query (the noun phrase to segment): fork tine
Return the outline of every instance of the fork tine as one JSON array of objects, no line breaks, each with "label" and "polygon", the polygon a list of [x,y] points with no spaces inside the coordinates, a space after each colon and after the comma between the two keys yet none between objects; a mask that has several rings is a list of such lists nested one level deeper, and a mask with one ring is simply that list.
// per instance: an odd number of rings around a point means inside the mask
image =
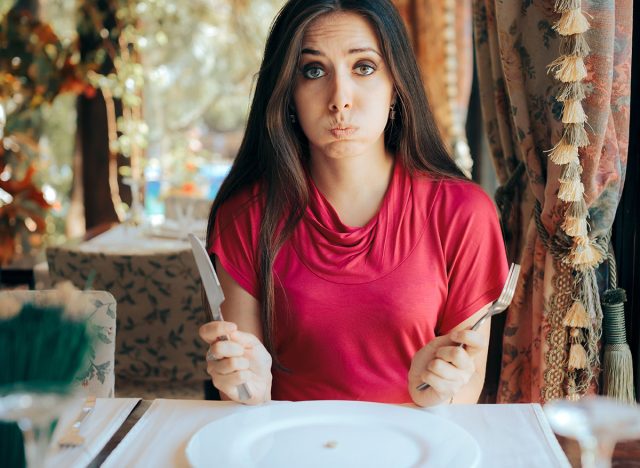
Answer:
[{"label": "fork tine", "polygon": [[504,301],[508,296],[508,292],[510,284],[512,281],[515,264],[512,263],[505,283],[505,287],[503,287],[503,289],[499,297],[496,301],[496,303],[500,304],[504,302]]},{"label": "fork tine", "polygon": [[517,283],[518,278],[520,269],[520,265],[512,264],[512,269],[510,270],[510,274],[508,278],[506,287],[504,288],[503,293],[499,299],[500,305],[505,307],[509,305],[513,297]]}]

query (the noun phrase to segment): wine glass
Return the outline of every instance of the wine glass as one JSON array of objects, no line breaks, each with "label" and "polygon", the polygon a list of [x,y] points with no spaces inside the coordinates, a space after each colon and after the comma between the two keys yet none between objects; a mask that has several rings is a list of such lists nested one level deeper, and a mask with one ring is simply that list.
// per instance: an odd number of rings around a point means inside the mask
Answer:
[{"label": "wine glass", "polygon": [[17,423],[23,435],[25,455],[28,468],[37,468],[44,467],[45,457],[50,443],[55,421],[73,399],[75,394],[69,386],[60,387],[40,383],[27,385],[23,384],[0,389],[0,421]]},{"label": "wine glass", "polygon": [[612,457],[615,446],[618,441],[631,440],[640,438],[640,407],[622,403],[616,400],[602,396],[587,396],[577,401],[563,400],[559,399],[548,403],[544,406],[544,411],[553,430],[559,435],[577,440],[581,450],[581,463],[583,468],[611,468]]}]

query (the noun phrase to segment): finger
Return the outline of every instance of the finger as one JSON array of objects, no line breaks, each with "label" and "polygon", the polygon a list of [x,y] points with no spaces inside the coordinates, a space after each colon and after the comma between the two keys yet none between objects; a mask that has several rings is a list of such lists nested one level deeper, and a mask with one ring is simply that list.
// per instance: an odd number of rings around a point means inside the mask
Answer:
[{"label": "finger", "polygon": [[202,339],[208,343],[212,343],[219,340],[220,338],[228,335],[237,330],[237,325],[232,322],[217,321],[213,321],[205,324],[201,326],[199,330],[199,334]]},{"label": "finger", "polygon": [[234,341],[228,340],[222,341],[217,341],[211,344],[209,348],[211,357],[213,357],[213,360],[218,360],[226,358],[243,356],[245,349],[242,345]]},{"label": "finger", "polygon": [[439,379],[455,383],[459,383],[464,381],[463,372],[448,362],[442,359],[436,358],[431,361],[424,372],[421,375],[421,379],[426,382],[429,376],[434,376]]},{"label": "finger", "polygon": [[475,354],[480,352],[488,347],[487,337],[479,331],[467,330],[458,330],[460,331],[453,332],[450,337],[453,342],[465,345],[469,354]]},{"label": "finger", "polygon": [[456,368],[464,370],[475,370],[475,363],[465,348],[458,346],[448,346],[439,348],[436,352],[435,357],[450,363]]},{"label": "finger", "polygon": [[249,360],[243,357],[236,357],[234,358],[228,358],[216,361],[209,362],[207,367],[207,371],[210,375],[212,374],[227,375],[237,371],[242,371],[250,369],[250,364]]},{"label": "finger", "polygon": [[262,342],[253,334],[237,330],[229,334],[230,339],[238,343],[246,348],[250,348],[262,345]]},{"label": "finger", "polygon": [[449,399],[454,396],[457,390],[458,386],[453,382],[449,380],[440,377],[433,373],[429,373],[424,376],[424,381],[429,385],[429,389],[426,391],[432,390],[437,396],[440,401]]},{"label": "finger", "polygon": [[239,399],[238,391],[236,387],[249,381],[251,377],[251,371],[247,370],[239,370],[241,371],[236,371],[229,374],[211,374],[214,386],[231,398],[235,400]]}]

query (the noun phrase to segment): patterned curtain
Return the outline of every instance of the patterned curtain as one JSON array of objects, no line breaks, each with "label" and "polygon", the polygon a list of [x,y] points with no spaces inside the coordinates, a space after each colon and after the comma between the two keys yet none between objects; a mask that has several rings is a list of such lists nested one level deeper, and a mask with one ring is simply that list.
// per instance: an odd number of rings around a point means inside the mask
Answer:
[{"label": "patterned curtain", "polygon": [[[548,160],[549,152],[563,135],[563,104],[555,99],[561,84],[546,69],[560,54],[560,37],[553,26],[560,18],[555,0],[529,0],[521,2],[505,2],[493,0],[474,0],[473,18],[479,82],[484,119],[501,189],[496,196],[502,214],[510,260],[522,262],[522,273],[513,303],[509,310],[504,332],[502,366],[498,402],[541,402],[568,395],[567,370],[571,339],[563,323],[566,312],[576,297],[575,269],[562,258],[568,258],[569,250],[561,251],[565,234],[560,230],[567,205],[558,199],[562,166]],[[584,80],[585,94],[582,104],[588,119],[586,125],[589,144],[579,150],[585,201],[589,209],[589,240],[595,245],[606,246],[624,183],[629,134],[632,15],[632,0],[583,1],[570,2],[581,8],[591,27],[584,35],[591,50],[584,58],[586,71]],[[602,319],[599,302],[589,306],[596,346]],[[588,384],[582,393],[596,391],[594,378],[589,375]],[[592,369],[597,377],[597,357]]]},{"label": "patterned curtain", "polygon": [[471,0],[393,0],[403,17],[423,76],[426,92],[438,126],[445,141],[450,147],[459,166],[469,174],[472,164],[466,140],[465,127],[473,76],[472,21],[472,7]]}]

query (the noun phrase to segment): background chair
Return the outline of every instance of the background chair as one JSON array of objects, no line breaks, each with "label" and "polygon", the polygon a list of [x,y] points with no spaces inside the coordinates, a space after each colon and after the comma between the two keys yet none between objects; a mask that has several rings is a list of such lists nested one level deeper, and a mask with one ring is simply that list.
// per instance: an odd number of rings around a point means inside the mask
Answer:
[{"label": "background chair", "polygon": [[[103,291],[82,291],[82,294],[88,296],[88,302],[93,307],[89,311],[89,325],[97,337],[93,346],[89,351],[89,361],[77,378],[79,388],[87,395],[92,395],[98,397],[113,397],[115,377],[114,372],[116,321],[116,300],[110,293]],[[49,302],[47,297],[58,292],[50,290],[29,291],[25,290],[16,290],[14,291],[3,291],[2,294],[11,295],[21,302]]]},{"label": "background chair", "polygon": [[91,274],[95,272],[93,287],[109,291],[118,301],[118,311],[115,368],[116,381],[115,386],[116,396],[121,397],[133,396],[147,398],[204,398],[204,382],[208,379],[205,362],[206,345],[198,336],[198,326],[208,321],[200,296],[200,279],[191,250],[187,247],[173,251],[126,255],[109,252],[84,252],[75,247],[56,247],[47,249],[47,257],[52,284],[62,280],[69,280],[79,288],[83,288]]}]

